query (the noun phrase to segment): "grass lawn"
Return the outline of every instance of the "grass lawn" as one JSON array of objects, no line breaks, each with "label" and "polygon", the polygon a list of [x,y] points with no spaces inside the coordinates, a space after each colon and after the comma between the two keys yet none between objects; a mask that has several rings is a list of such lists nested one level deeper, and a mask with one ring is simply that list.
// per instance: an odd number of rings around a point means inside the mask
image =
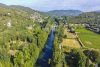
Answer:
[{"label": "grass lawn", "polygon": [[81,48],[81,47],[78,41],[74,39],[63,39],[62,46],[67,46],[73,48]]},{"label": "grass lawn", "polygon": [[100,35],[91,31],[88,30],[84,28],[79,28],[75,30],[77,31],[75,32],[77,32],[79,37],[85,46],[91,48],[95,48],[100,49]]}]

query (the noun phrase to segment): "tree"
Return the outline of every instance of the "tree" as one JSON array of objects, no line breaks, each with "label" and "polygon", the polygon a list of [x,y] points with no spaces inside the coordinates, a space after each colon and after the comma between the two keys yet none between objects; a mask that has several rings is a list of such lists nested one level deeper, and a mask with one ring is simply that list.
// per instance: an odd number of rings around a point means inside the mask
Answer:
[{"label": "tree", "polygon": [[91,59],[87,58],[86,61],[85,67],[89,67],[89,60]]},{"label": "tree", "polygon": [[23,53],[20,51],[18,51],[15,56],[14,63],[15,65],[13,66],[18,67],[16,66],[21,67],[22,67],[24,63]]},{"label": "tree", "polygon": [[98,51],[94,50],[84,50],[84,54],[88,57],[89,57],[89,58],[92,62],[96,62],[96,63],[100,62],[99,58],[100,60],[100,53]]}]

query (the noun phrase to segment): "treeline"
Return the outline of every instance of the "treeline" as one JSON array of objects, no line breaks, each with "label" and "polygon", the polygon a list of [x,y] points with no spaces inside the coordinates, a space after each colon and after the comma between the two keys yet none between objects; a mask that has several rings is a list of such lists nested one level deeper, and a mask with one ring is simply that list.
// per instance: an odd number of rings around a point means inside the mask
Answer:
[{"label": "treeline", "polygon": [[55,35],[55,36],[53,48],[53,55],[52,59],[51,64],[52,67],[63,67],[64,61],[63,63],[64,60],[62,50],[61,43],[64,35],[63,24],[62,23],[56,28]]},{"label": "treeline", "polygon": [[100,19],[99,21],[100,17],[100,13],[98,12],[86,12],[84,13],[83,13],[78,16],[73,16],[67,17],[67,21],[71,23],[83,23],[81,24],[85,23],[96,24],[100,24]]}]

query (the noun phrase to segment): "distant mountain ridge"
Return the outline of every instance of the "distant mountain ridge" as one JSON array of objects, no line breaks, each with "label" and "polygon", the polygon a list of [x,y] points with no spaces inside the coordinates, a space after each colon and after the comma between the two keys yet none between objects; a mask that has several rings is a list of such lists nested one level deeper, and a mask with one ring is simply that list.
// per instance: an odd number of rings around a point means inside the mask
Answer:
[{"label": "distant mountain ridge", "polygon": [[36,12],[40,12],[39,11],[32,9],[28,7],[17,5],[8,5],[0,3],[0,7],[12,9],[20,10],[25,11],[32,14],[32,13]]},{"label": "distant mountain ridge", "polygon": [[100,12],[100,10],[95,10],[97,11],[93,11],[96,12]]},{"label": "distant mountain ridge", "polygon": [[0,6],[7,6],[4,4],[0,3]]},{"label": "distant mountain ridge", "polygon": [[56,16],[76,16],[82,13],[82,11],[78,10],[56,10],[45,12],[38,11],[30,8],[28,7],[17,5],[7,5],[0,3],[0,7],[9,8],[17,9],[18,10],[22,10],[32,14],[32,13],[37,12],[41,14],[42,15]]},{"label": "distant mountain ridge", "polygon": [[47,11],[48,15],[55,16],[76,16],[82,13],[82,11],[78,10],[54,10],[52,11],[48,11],[48,13]]},{"label": "distant mountain ridge", "polygon": [[11,5],[8,7],[21,10],[31,13],[38,12],[38,11],[31,9],[31,8],[18,5]]}]

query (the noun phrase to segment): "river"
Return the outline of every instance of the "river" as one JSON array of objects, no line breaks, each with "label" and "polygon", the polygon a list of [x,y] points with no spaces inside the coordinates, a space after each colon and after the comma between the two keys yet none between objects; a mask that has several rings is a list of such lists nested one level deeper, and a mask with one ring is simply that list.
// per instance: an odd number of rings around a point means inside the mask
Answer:
[{"label": "river", "polygon": [[50,63],[49,65],[48,62],[50,58],[52,58],[53,51],[52,51],[54,39],[54,34],[55,28],[52,28],[52,29],[48,38],[48,42],[47,42],[46,46],[43,51],[42,56],[39,60],[38,58],[38,65],[40,65],[40,67],[51,67]]}]

